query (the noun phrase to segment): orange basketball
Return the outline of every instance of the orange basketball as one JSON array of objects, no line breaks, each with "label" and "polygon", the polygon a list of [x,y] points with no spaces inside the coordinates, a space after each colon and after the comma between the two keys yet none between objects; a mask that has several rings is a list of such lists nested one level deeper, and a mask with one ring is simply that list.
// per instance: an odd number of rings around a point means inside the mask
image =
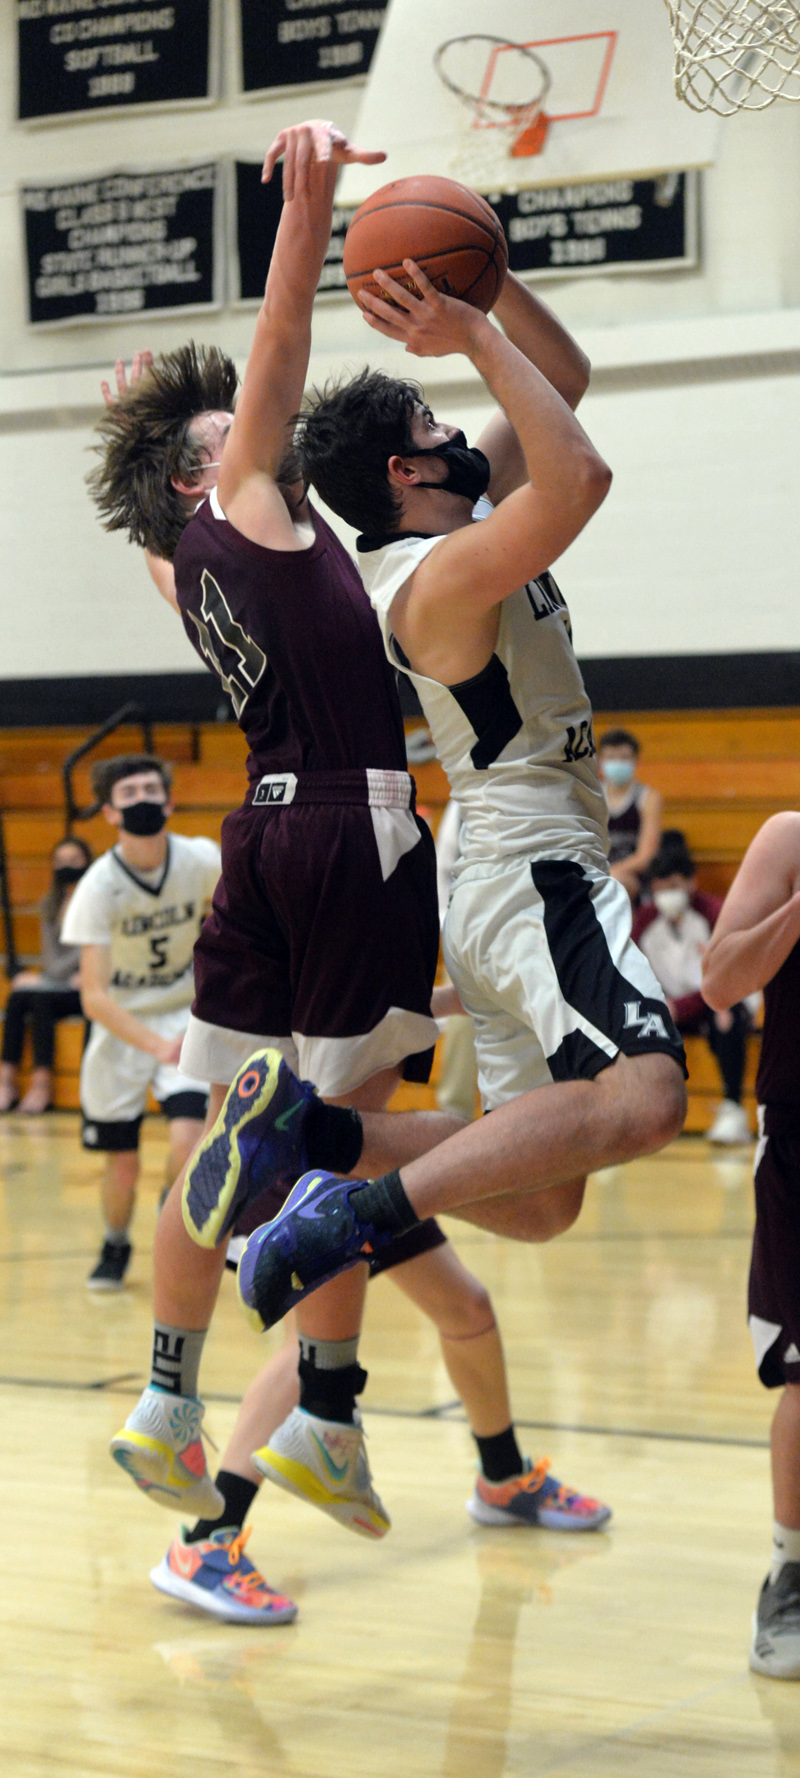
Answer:
[{"label": "orange basketball", "polygon": [[362,288],[383,296],[372,274],[382,268],[406,288],[415,288],[402,263],[405,258],[413,258],[438,290],[464,301],[486,313],[493,307],[502,288],[508,265],[507,245],[500,221],[485,198],[456,181],[436,176],[415,176],[390,182],[376,192],[357,209],[345,237],[343,261],[348,290],[355,299]]}]

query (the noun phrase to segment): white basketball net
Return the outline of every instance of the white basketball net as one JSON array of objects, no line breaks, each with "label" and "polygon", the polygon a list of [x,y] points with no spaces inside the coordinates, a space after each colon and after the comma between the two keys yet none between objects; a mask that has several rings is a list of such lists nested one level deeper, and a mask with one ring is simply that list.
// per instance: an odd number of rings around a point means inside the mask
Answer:
[{"label": "white basketball net", "polygon": [[800,3],[796,0],[665,0],[675,40],[675,88],[677,95],[696,111],[711,110],[724,117],[742,109],[760,110],[779,98],[800,101]]}]

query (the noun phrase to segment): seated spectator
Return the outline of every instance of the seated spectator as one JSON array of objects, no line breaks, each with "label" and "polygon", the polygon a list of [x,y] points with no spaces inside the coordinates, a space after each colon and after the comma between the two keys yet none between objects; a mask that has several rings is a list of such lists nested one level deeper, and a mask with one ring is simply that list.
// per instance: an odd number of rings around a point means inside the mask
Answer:
[{"label": "seated spectator", "polygon": [[[83,840],[69,837],[59,842],[52,853],[52,882],[40,906],[42,971],[21,971],[13,978],[6,1008],[0,1066],[0,1112],[8,1112],[17,1106],[24,1115],[40,1115],[52,1108],[52,1073],[56,1023],[63,1018],[82,1015],[79,988],[79,946],[62,944],[59,936],[62,917],[75,885],[92,861],[92,851]],[[16,1077],[23,1050],[26,1022],[31,1021],[34,1067],[27,1092],[20,1104]]]},{"label": "seated spectator", "polygon": [[744,1001],[725,1012],[711,1012],[700,992],[703,956],[723,902],[718,898],[699,891],[694,863],[683,835],[677,830],[670,830],[650,867],[649,880],[652,901],[638,909],[634,917],[633,935],[651,965],[665,993],[669,1009],[681,1033],[703,1035],[717,1060],[726,1094],[707,1136],[713,1142],[729,1146],[751,1140],[748,1116],[741,1102],[750,1012]]},{"label": "seated spectator", "polygon": [[632,733],[621,728],[607,731],[598,742],[598,763],[608,811],[610,873],[623,883],[635,904],[638,900],[642,879],[660,845],[663,801],[659,792],[641,782],[636,775],[640,744]]}]

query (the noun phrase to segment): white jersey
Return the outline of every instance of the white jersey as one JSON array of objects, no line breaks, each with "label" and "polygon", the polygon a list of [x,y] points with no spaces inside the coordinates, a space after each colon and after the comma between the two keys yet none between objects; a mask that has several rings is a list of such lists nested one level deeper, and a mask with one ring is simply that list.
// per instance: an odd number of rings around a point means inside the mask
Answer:
[{"label": "white jersey", "polygon": [[[573,649],[568,609],[549,571],[518,589],[501,603],[499,630],[494,655],[480,674],[452,687],[413,672],[391,631],[392,600],[439,539],[408,534],[359,552],[363,580],[379,621],[388,658],[407,673],[418,694],[441,761],[462,814],[461,861],[456,874],[474,864],[490,864],[510,855],[571,859],[595,869],[607,870],[607,831],[606,808],[595,759],[591,709]],[[475,519],[485,517],[492,507],[484,498],[475,507]]]},{"label": "white jersey", "polygon": [[116,847],[94,862],[76,886],[65,915],[61,935],[63,943],[109,945],[111,953],[110,992],[119,1003],[135,1014],[159,1013],[190,1005],[194,996],[193,951],[205,910],[220,874],[220,848],[210,839],[169,834],[166,862],[159,872],[137,874],[123,861]]}]

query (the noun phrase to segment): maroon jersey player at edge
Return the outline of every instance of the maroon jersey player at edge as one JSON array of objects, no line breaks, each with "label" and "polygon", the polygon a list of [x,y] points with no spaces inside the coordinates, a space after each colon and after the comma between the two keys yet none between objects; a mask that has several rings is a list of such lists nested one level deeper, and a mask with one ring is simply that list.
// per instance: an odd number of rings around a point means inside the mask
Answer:
[{"label": "maroon jersey player at edge", "polygon": [[785,812],[769,818],[751,843],[721,911],[704,958],[703,995],[713,1009],[723,1012],[759,988],[764,990],[764,1027],[756,1087],[760,1135],[755,1164],[756,1218],[749,1285],[749,1321],[759,1375],[766,1388],[783,1388],[772,1424],[774,1523],[772,1567],[761,1591],[753,1623],[750,1664],[759,1673],[782,1679],[800,1679],[800,812]]},{"label": "maroon jersey player at edge", "polygon": [[[374,1108],[385,1103],[407,1058],[425,1049],[435,1033],[428,1014],[437,936],[429,838],[413,815],[396,692],[370,608],[347,555],[296,486],[279,485],[288,422],[299,403],[307,364],[311,305],[330,226],[333,185],[330,165],[313,168],[305,191],[289,195],[238,412],[196,410],[201,457],[193,473],[172,474],[172,485],[186,504],[176,558],[178,602],[190,637],[230,689],[251,747],[250,788],[245,806],[224,824],[222,885],[196,957],[197,995],[188,1048],[213,1085],[211,1115],[220,1107],[227,1085],[254,1045],[276,1037],[329,1097]],[[161,1217],[156,1247],[156,1387],[194,1399],[199,1348],[213,1308],[224,1251],[204,1252],[187,1240],[176,1194]],[[439,1279],[421,1278],[418,1299],[448,1337],[443,1299],[461,1294],[471,1323],[465,1335],[490,1341],[496,1401],[503,1399],[502,1354],[486,1296],[446,1249]],[[350,1346],[359,1323],[365,1268],[345,1284],[318,1294],[299,1323],[306,1341]],[[178,1450],[147,1399],[115,1444],[126,1467],[154,1493],[153,1443]],[[175,1458],[164,1494],[212,1515],[222,1507],[203,1470],[193,1479]],[[459,1125],[440,1113],[402,1119],[405,1153],[420,1152]],[[138,398],[117,371],[122,400],[106,424],[111,432]],[[431,1262],[442,1235],[430,1224],[415,1253]],[[174,601],[169,563],[151,562],[158,585]],[[559,1229],[555,1201],[542,1215],[542,1239]],[[268,160],[299,142],[300,130],[283,134]],[[193,1400],[191,1451],[198,1458],[199,1403]],[[192,510],[218,482],[219,492],[187,523]],[[127,520],[126,527],[140,543],[150,539]],[[412,1291],[412,1263],[402,1281]],[[173,552],[156,538],[162,558]],[[325,1396],[317,1377],[314,1400]]]}]

